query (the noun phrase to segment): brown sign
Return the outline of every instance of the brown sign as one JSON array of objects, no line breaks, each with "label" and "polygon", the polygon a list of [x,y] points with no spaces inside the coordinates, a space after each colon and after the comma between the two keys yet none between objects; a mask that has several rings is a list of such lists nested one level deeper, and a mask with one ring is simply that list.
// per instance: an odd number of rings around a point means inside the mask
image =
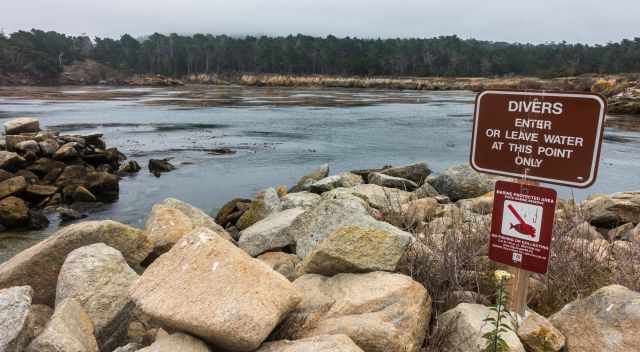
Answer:
[{"label": "brown sign", "polygon": [[502,181],[498,181],[495,188],[489,251],[489,257],[494,261],[529,271],[543,274],[547,272],[556,203],[556,193],[553,189]]},{"label": "brown sign", "polygon": [[479,94],[476,99],[471,155],[471,165],[476,171],[553,183],[582,188],[589,187],[596,179],[603,134],[603,127],[606,109],[606,100],[599,95],[590,93],[528,92],[493,90],[488,90]]}]

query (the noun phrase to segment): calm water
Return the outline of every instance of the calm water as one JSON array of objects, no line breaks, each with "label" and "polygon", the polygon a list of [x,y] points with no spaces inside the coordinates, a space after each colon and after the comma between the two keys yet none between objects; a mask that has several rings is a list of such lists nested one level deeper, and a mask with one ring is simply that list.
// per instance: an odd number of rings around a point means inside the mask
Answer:
[{"label": "calm water", "polygon": [[[176,197],[213,213],[229,199],[240,196],[247,197],[264,188],[280,184],[291,185],[301,176],[323,163],[329,163],[333,172],[425,160],[436,172],[468,160],[474,92],[414,92],[370,90],[290,89],[223,87],[191,87],[159,89],[116,89],[100,87],[64,88],[55,89],[0,89],[0,121],[16,116],[37,116],[44,127],[57,129],[65,133],[104,133],[107,145],[117,147],[132,159],[137,160],[144,168],[139,175],[122,179],[120,201],[105,207],[91,218],[110,218],[141,227],[152,205],[167,197]],[[578,199],[592,193],[640,189],[640,122],[627,117],[623,122],[607,128],[599,179],[591,189],[573,191]],[[147,159],[172,157],[177,170],[155,178],[146,171]],[[202,149],[227,147],[238,151],[233,156],[211,156]],[[558,188],[562,196],[571,196],[571,190]]]}]

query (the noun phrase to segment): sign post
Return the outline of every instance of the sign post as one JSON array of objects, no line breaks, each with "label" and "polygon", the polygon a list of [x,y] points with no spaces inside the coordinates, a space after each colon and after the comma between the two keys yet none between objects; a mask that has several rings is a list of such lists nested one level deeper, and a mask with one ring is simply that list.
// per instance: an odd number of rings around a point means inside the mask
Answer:
[{"label": "sign post", "polygon": [[477,95],[475,109],[470,164],[476,171],[516,178],[517,182],[497,181],[495,190],[489,249],[490,259],[509,266],[512,277],[508,287],[511,310],[523,316],[526,307],[528,281],[531,272],[543,274],[547,273],[557,196],[555,190],[538,186],[538,181],[585,189],[594,183],[597,176],[606,108],[606,101],[600,95],[589,93],[576,93],[488,90]]}]

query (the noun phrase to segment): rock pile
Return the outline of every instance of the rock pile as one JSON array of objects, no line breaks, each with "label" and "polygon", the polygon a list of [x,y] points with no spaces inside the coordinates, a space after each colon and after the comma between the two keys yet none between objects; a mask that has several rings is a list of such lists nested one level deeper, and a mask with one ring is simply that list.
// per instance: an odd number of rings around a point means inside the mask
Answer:
[{"label": "rock pile", "polygon": [[[422,352],[427,336],[438,336],[441,351],[479,351],[486,345],[483,335],[491,330],[486,319],[496,315],[469,291],[451,293],[460,301],[438,317],[432,317],[433,301],[425,286],[399,271],[406,249],[419,238],[381,219],[388,219],[398,209],[405,209],[416,223],[435,228],[448,225],[453,217],[481,219],[493,197],[483,193],[490,180],[461,168],[433,178],[424,163],[400,167],[354,172],[330,176],[324,167],[305,177],[289,192],[283,187],[265,189],[252,200],[234,199],[220,210],[215,220],[199,209],[173,198],[154,205],[143,231],[111,221],[96,221],[73,224],[0,265],[0,350],[10,352],[24,351],[183,352],[225,351],[290,352],[306,351],[357,352]],[[547,319],[531,311],[502,336],[511,351],[637,351],[640,316],[640,294],[620,286],[608,286],[581,300],[574,301]],[[635,196],[628,194],[604,198],[602,206],[593,206],[592,218],[604,222],[620,220],[636,221]],[[628,227],[615,233],[618,237],[634,230]],[[480,181],[481,187],[470,187],[470,179]],[[449,198],[460,200],[454,205]]]},{"label": "rock pile", "polygon": [[0,224],[6,228],[27,227],[38,229],[48,226],[48,221],[41,211],[44,208],[55,209],[63,204],[90,202],[111,202],[118,199],[119,189],[119,172],[135,172],[135,161],[121,166],[126,157],[115,148],[107,148],[101,134],[84,135],[63,135],[53,131],[41,131],[39,121],[33,118],[16,118],[5,123],[5,136],[0,142]]}]

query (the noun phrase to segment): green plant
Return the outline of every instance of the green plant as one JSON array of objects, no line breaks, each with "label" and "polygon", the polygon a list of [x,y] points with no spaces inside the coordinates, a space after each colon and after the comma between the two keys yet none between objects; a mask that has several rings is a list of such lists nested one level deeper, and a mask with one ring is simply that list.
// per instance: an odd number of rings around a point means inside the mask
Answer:
[{"label": "green plant", "polygon": [[505,288],[505,284],[510,275],[506,272],[500,271],[496,271],[496,278],[498,282],[497,296],[495,305],[489,309],[496,313],[495,316],[490,315],[483,321],[490,324],[491,324],[493,328],[482,336],[486,340],[486,344],[482,352],[508,352],[510,349],[506,342],[500,334],[509,332],[514,330],[508,323],[508,319],[512,318],[511,314],[507,306],[508,298],[508,294]]}]

